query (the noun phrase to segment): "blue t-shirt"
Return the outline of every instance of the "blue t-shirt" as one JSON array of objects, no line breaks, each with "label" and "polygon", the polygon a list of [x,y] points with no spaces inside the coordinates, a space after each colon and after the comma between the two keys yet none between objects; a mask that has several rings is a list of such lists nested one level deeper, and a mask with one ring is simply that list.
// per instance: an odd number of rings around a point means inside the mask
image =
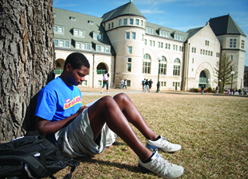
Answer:
[{"label": "blue t-shirt", "polygon": [[66,118],[76,113],[78,110],[82,105],[82,95],[80,90],[75,86],[69,86],[65,84],[63,80],[59,77],[57,77],[57,78],[48,83],[39,93],[38,95],[37,104],[36,108],[35,115],[44,119],[49,120],[52,122],[61,120]]}]

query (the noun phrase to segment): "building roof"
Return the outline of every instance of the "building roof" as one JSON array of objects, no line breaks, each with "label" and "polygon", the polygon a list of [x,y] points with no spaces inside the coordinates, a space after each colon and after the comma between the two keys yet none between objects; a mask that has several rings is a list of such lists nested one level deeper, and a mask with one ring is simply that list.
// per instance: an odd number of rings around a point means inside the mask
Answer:
[{"label": "building roof", "polygon": [[113,19],[120,16],[126,16],[124,15],[133,16],[139,16],[145,18],[144,16],[137,8],[133,3],[131,0],[130,2],[119,7],[113,10],[106,13],[102,16],[103,22],[105,22]]},{"label": "building roof", "polygon": [[209,20],[210,24],[210,26],[215,34],[216,36],[221,35],[229,34],[232,35],[241,35],[246,36],[242,30],[239,27],[229,14],[227,15],[214,18],[212,18]]},{"label": "building roof", "polygon": [[204,27],[200,27],[192,29],[191,29],[187,31],[188,35],[188,39],[189,39],[202,29]]},{"label": "building roof", "polygon": [[[174,29],[159,25],[147,22],[146,23],[146,28],[152,28],[154,30],[152,34],[146,33],[146,35],[150,35],[155,36],[162,38],[178,41],[184,42],[186,41],[188,37],[188,33]],[[164,31],[169,33],[169,37],[164,37],[160,36],[159,31],[161,31],[159,30]],[[176,40],[174,37],[175,34],[183,36],[183,39],[181,40]]]},{"label": "building roof", "polygon": [[[95,44],[100,45],[111,46],[111,55],[115,54],[114,49],[113,51],[112,45],[105,31],[103,26],[101,25],[102,19],[102,18],[97,17],[84,14],[66,10],[61,9],[53,7],[53,13],[55,13],[54,22],[55,25],[64,27],[64,33],[62,34],[54,33],[54,37],[55,39],[72,40],[72,41],[88,43],[92,44],[92,52],[95,52],[96,50],[94,46]],[[80,37],[77,37],[73,35],[73,29],[84,30],[85,32],[84,38]],[[97,33],[101,33],[102,37],[102,40],[95,40],[93,37],[93,32]],[[73,42],[74,46],[70,47],[76,50],[75,45]],[[74,17],[75,21],[71,20],[70,17]]]}]

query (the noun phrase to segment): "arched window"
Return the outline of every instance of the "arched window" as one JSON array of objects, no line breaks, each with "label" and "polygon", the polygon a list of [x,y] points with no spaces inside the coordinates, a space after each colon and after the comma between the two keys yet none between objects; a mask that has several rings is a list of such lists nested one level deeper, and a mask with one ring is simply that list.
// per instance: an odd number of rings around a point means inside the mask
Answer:
[{"label": "arched window", "polygon": [[151,64],[151,58],[149,54],[145,54],[144,57],[143,62],[143,66],[142,73],[145,73],[150,74]]},{"label": "arched window", "polygon": [[160,63],[159,66],[159,74],[166,75],[166,64],[167,60],[163,55]]},{"label": "arched window", "polygon": [[178,76],[180,76],[180,61],[177,57],[174,61],[173,71],[173,75]]},{"label": "arched window", "polygon": [[97,67],[97,74],[104,74],[107,69],[107,68],[104,63],[99,63]]}]

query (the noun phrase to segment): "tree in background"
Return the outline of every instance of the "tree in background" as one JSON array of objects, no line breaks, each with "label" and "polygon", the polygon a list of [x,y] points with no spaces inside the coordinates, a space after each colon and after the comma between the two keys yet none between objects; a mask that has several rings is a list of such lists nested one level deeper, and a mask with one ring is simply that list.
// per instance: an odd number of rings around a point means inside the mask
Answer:
[{"label": "tree in background", "polygon": [[[215,68],[215,75],[218,79],[219,80],[218,83],[220,93],[224,93],[223,92],[225,88],[225,85],[230,85],[232,84],[232,80],[236,78],[238,75],[238,73],[235,66],[229,56],[226,55],[226,53],[223,53],[219,62],[218,61]],[[234,72],[234,74],[231,73]]]},{"label": "tree in background", "polygon": [[1,59],[0,68],[0,119],[0,142],[9,140],[24,134],[26,130],[30,130],[34,129],[34,115],[36,104],[36,96],[40,89],[45,86],[48,81],[52,79],[53,75],[55,55],[54,57],[53,28],[53,17],[52,0],[23,0],[19,1],[15,0],[1,0],[0,3],[1,8],[0,9],[0,61]]}]

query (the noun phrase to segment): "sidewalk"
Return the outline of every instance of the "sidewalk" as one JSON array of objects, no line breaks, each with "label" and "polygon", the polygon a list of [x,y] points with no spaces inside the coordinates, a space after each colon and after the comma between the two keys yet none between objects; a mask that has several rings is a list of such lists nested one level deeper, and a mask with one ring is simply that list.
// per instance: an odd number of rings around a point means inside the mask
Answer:
[{"label": "sidewalk", "polygon": [[[119,93],[134,94],[147,93],[149,92],[143,92],[141,88],[141,90],[133,90],[126,89],[128,90],[120,89],[115,89],[111,88],[109,89],[109,93],[106,92],[106,89],[104,89],[103,93],[100,93],[101,89],[102,88],[90,88],[86,87],[78,86],[81,91],[83,96],[100,95],[104,96],[107,95],[115,95]],[[160,91],[160,93],[174,94],[189,95],[201,95],[201,93],[200,92],[196,92],[180,91]],[[242,97],[248,97],[248,95],[228,95],[225,93],[220,94],[208,93],[204,93],[203,96],[206,95],[221,96],[225,96]],[[154,90],[149,93],[156,93],[156,90]]]}]

